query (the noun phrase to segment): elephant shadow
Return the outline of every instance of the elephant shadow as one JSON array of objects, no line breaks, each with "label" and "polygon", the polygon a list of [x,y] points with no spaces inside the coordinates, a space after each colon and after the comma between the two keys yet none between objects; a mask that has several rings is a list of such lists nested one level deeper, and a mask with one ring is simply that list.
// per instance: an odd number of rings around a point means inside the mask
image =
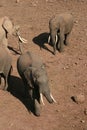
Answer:
[{"label": "elephant shadow", "polygon": [[35,111],[34,113],[34,108],[33,104],[30,99],[28,95],[29,95],[27,90],[27,94],[25,88],[25,87],[21,78],[11,75],[9,78],[8,86],[8,90],[11,94],[17,98],[24,104],[28,111],[33,113],[34,115]]},{"label": "elephant shadow", "polygon": [[[48,41],[49,33],[45,32],[43,33],[42,33],[32,39],[32,41],[40,47],[41,50],[42,48],[52,53],[54,53],[49,49],[48,48],[45,44],[47,43],[48,45]],[[49,45],[51,45],[52,46],[50,42]]]}]

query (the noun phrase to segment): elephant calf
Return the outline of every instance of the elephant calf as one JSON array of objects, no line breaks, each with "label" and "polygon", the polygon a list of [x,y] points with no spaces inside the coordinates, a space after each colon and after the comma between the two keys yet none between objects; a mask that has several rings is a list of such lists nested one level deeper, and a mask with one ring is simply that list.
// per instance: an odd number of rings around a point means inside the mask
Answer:
[{"label": "elephant calf", "polygon": [[51,93],[50,92],[49,84],[48,83],[48,79],[46,71],[46,69],[41,58],[35,54],[32,53],[28,51],[28,52],[25,53],[20,56],[17,61],[17,67],[18,71],[24,82],[24,84],[27,92],[27,89],[29,94],[29,95],[31,99],[34,103],[35,114],[38,116],[40,115],[40,111],[36,109],[39,109],[40,108],[39,106],[42,100],[43,105],[44,104],[42,94],[45,96],[49,103],[51,103],[56,102],[53,97]]},{"label": "elephant calf", "polygon": [[67,45],[69,40],[69,35],[72,29],[74,21],[73,23],[73,16],[72,15],[67,13],[63,13],[63,14],[56,15],[51,18],[49,22],[49,24],[50,34],[48,39],[48,43],[49,43],[51,38],[53,47],[54,51],[54,54],[56,54],[56,45],[59,39],[59,44],[58,45],[60,53],[62,50],[63,52],[63,46],[64,42],[66,46]]},{"label": "elephant calf", "polygon": [[[0,46],[0,79],[1,85],[1,89],[6,90],[7,90],[8,86],[8,77],[10,73],[12,66],[12,59],[10,55],[9,50],[8,52],[6,48]],[[5,83],[3,89],[2,86],[2,76],[4,79]]]}]

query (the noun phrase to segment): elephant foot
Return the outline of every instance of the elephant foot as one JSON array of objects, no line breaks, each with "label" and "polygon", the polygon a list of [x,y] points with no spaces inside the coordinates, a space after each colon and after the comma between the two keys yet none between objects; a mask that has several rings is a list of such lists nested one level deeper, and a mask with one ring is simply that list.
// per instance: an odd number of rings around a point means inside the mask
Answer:
[{"label": "elephant foot", "polygon": [[64,52],[64,50],[65,49],[61,48],[59,50],[60,54],[62,52]]},{"label": "elephant foot", "polygon": [[4,88],[5,91],[7,91],[8,87],[8,83],[6,81],[6,84]]},{"label": "elephant foot", "polygon": [[70,43],[65,41],[64,43],[65,45],[66,46]]},{"label": "elephant foot", "polygon": [[53,54],[56,55],[55,51]]},{"label": "elephant foot", "polygon": [[56,55],[56,50],[55,51],[54,49],[53,54]]}]

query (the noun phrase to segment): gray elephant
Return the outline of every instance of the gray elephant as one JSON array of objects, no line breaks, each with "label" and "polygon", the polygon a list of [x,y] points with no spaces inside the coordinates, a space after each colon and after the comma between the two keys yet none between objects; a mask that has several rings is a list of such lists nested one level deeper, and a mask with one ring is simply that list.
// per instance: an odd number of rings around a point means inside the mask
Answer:
[{"label": "gray elephant", "polygon": [[[10,55],[9,51],[7,51],[7,49],[1,46],[0,47],[0,82],[1,86],[0,84],[0,89],[7,90],[8,86],[8,77],[10,74],[12,67],[12,59]],[[4,78],[4,82],[5,80],[4,85],[5,86],[2,86],[2,78]]]},{"label": "gray elephant", "polygon": [[42,102],[44,106],[44,104],[42,94],[45,96],[49,103],[51,103],[56,102],[51,93],[50,94],[50,89],[49,87],[47,74],[46,69],[43,62],[41,58],[35,54],[32,53],[28,51],[28,52],[25,53],[20,56],[17,61],[17,67],[18,71],[24,82],[24,84],[27,91],[28,89],[28,93],[32,101],[33,99],[34,103],[35,113],[38,117],[40,114],[40,103]]},{"label": "gray elephant", "polygon": [[60,53],[62,51],[63,51],[64,42],[66,46],[67,45],[69,41],[69,36],[73,26],[74,21],[73,20],[73,16],[72,15],[67,13],[63,13],[63,14],[56,15],[51,18],[49,22],[49,24],[50,34],[48,39],[48,43],[49,43],[51,39],[52,41],[53,48],[54,50],[54,54],[56,54],[56,45],[59,39],[59,44],[58,45]]},{"label": "gray elephant", "polygon": [[[7,34],[13,35],[19,38],[18,39],[18,40],[24,43],[28,42],[24,39],[22,37],[21,39],[19,32],[19,27],[20,29],[19,25],[14,25],[13,22],[8,18],[10,17],[5,16],[1,18],[0,19],[0,46],[2,43],[2,46],[7,47],[8,45],[8,39]],[[20,50],[22,53],[22,48],[20,43],[19,45],[20,46]]]}]

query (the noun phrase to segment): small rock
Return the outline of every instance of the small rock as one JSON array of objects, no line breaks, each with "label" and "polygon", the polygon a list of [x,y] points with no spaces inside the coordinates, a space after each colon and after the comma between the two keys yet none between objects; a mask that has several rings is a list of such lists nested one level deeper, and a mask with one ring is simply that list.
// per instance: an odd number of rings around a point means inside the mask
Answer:
[{"label": "small rock", "polygon": [[72,86],[75,88],[78,86],[74,85]]},{"label": "small rock", "polygon": [[73,128],[77,126],[76,125],[72,125]]},{"label": "small rock", "polygon": [[79,63],[75,62],[75,66],[76,65]]},{"label": "small rock", "polygon": [[84,66],[86,67],[87,65],[85,62]]},{"label": "small rock", "polygon": [[75,23],[78,24],[78,21],[76,19]]},{"label": "small rock", "polygon": [[20,1],[21,0],[16,0],[16,3],[19,3]]},{"label": "small rock", "polygon": [[87,115],[87,109],[85,108],[84,110],[84,114]]},{"label": "small rock", "polygon": [[59,112],[59,110],[54,110],[57,112]]},{"label": "small rock", "polygon": [[85,123],[85,120],[82,120],[79,122],[84,123]]},{"label": "small rock", "polygon": [[67,64],[66,69],[69,69],[69,66]]},{"label": "small rock", "polygon": [[69,66],[67,66],[63,67],[64,71],[66,69],[69,69]]},{"label": "small rock", "polygon": [[77,95],[72,97],[73,101],[77,103],[78,105],[80,103],[84,103],[85,100],[85,96],[83,94],[79,94]]},{"label": "small rock", "polygon": [[33,7],[36,7],[38,3],[38,1],[33,1],[31,2]]}]

